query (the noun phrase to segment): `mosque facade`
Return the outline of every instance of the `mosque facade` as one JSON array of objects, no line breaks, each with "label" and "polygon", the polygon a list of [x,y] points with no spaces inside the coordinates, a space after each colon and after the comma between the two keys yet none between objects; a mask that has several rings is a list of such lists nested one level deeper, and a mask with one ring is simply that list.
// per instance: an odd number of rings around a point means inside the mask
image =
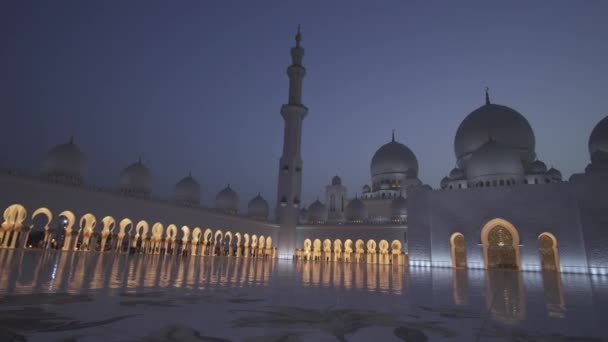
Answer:
[{"label": "mosque facade", "polygon": [[85,183],[86,158],[73,139],[50,149],[39,175],[31,176],[12,168],[0,173],[0,206],[5,209],[0,234],[0,248],[31,248],[30,235],[38,230],[45,233],[39,247],[67,250],[164,253],[177,251],[194,256],[202,255],[255,256],[409,265],[415,267],[491,268],[608,274],[608,116],[600,121],[592,131],[588,143],[590,162],[584,171],[564,180],[559,170],[547,166],[536,153],[534,131],[524,116],[510,107],[492,103],[487,92],[484,104],[467,115],[457,129],[454,142],[455,164],[435,189],[418,179],[418,161],[414,152],[393,137],[370,158],[370,182],[351,194],[338,175],[333,177],[319,198],[308,206],[302,204],[301,195],[304,164],[301,157],[302,131],[308,110],[302,101],[302,86],[306,71],[303,65],[304,50],[299,31],[291,51],[292,63],[288,68],[289,96],[280,113],[285,123],[283,149],[279,164],[276,204],[273,216],[269,204],[260,194],[249,200],[247,213],[239,213],[239,194],[229,185],[217,193],[213,208],[201,207],[201,186],[190,173],[175,184],[173,199],[155,199],[151,187],[152,173],[141,159],[121,170],[116,188],[104,189]]}]

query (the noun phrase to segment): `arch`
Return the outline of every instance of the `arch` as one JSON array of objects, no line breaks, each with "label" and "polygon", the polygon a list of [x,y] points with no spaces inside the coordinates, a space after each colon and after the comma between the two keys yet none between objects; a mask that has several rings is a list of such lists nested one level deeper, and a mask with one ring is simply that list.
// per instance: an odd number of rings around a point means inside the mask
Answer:
[{"label": "arch", "polygon": [[377,252],[376,251],[376,247],[377,245],[375,240],[371,239],[369,239],[366,244],[367,251],[373,253]]},{"label": "arch", "polygon": [[453,268],[467,268],[466,249],[466,245],[463,233],[456,232],[451,235],[450,240],[451,251],[452,265]]},{"label": "arch", "polygon": [[363,240],[362,239],[358,239],[357,241],[356,239],[355,245],[356,251],[359,252],[359,251],[364,252],[364,248],[365,244]]},{"label": "arch", "polygon": [[206,228],[203,235],[204,242],[208,242],[210,241],[213,234],[212,230],[210,228]]},{"label": "arch", "polygon": [[221,245],[223,238],[223,233],[222,231],[218,229],[215,233],[213,238],[213,242],[216,243],[218,242],[218,236],[219,238],[219,242]]},{"label": "arch", "polygon": [[352,253],[353,251],[352,246],[353,248],[353,243],[351,239],[347,239],[344,244],[345,250],[345,252]]},{"label": "arch", "polygon": [[190,236],[190,228],[187,226],[185,225],[181,227],[182,235],[182,241],[185,243],[189,240]]},{"label": "arch", "polygon": [[265,248],[265,237],[263,235],[259,235],[261,236],[258,239],[258,248],[262,249]]},{"label": "arch", "polygon": [[76,218],[73,212],[69,210],[65,210],[59,214],[59,217],[63,217],[65,221],[62,220],[61,223],[64,229],[64,238],[62,250],[66,251],[72,249],[72,228],[76,221]]},{"label": "arch", "polygon": [[333,247],[334,251],[340,252],[342,249],[342,241],[339,239],[335,239],[333,243]]},{"label": "arch", "polygon": [[312,241],[308,238],[304,240],[303,246],[305,251],[310,251],[312,246]]},{"label": "arch", "polygon": [[484,268],[489,269],[500,268],[521,269],[520,253],[519,248],[520,241],[518,232],[514,226],[509,222],[500,218],[496,218],[487,222],[481,230],[481,237],[484,253]]},{"label": "arch", "polygon": [[552,234],[548,232],[542,232],[538,237],[539,252],[540,256],[541,270],[543,271],[560,272],[559,263],[559,253],[557,247],[557,241],[556,237]]},{"label": "arch", "polygon": [[82,233],[82,238],[80,246],[78,246],[78,241],[76,242],[78,247],[80,247],[79,250],[89,250],[90,241],[96,225],[96,219],[94,215],[90,213],[86,213],[81,217],[79,226]]},{"label": "arch", "polygon": [[52,213],[49,209],[45,207],[42,207],[37,209],[33,212],[31,217],[32,221],[39,215],[43,215],[47,218],[47,222],[44,228],[45,230],[48,229],[53,217]]},{"label": "arch", "polygon": [[396,252],[400,253],[402,248],[402,244],[401,241],[397,240],[393,240],[391,243],[391,250],[393,253]]},{"label": "arch", "polygon": [[244,241],[244,247],[249,247],[250,243],[250,237],[248,233],[246,233],[243,235]]},{"label": "arch", "polygon": [[136,238],[142,237],[140,238],[145,239],[149,230],[149,224],[144,220],[140,220],[137,224],[135,230],[136,228]]},{"label": "arch", "polygon": [[202,231],[200,227],[195,227],[192,231],[192,242],[197,243],[199,242],[202,235]]},{"label": "arch", "polygon": [[237,247],[240,247],[241,245],[242,236],[240,232],[235,233],[234,235],[236,239],[236,243]]},{"label": "arch", "polygon": [[126,230],[127,226],[131,225],[129,232],[130,234],[133,224],[133,222],[128,218],[123,218],[119,223],[119,230],[118,234],[124,236],[127,232]]},{"label": "arch", "polygon": [[270,236],[269,235],[266,239],[266,247],[267,249],[271,249],[272,247],[272,237]]},{"label": "arch", "polygon": [[163,224],[159,222],[157,222],[153,224],[152,229],[152,237],[156,240],[160,241],[162,237],[163,229]]},{"label": "arch", "polygon": [[324,251],[331,251],[332,243],[330,239],[325,239],[323,242],[323,247]]},{"label": "arch", "polygon": [[166,238],[166,240],[175,240],[177,235],[177,229],[176,225],[173,224],[169,224],[165,232]]},{"label": "arch", "polygon": [[320,251],[321,249],[322,244],[320,239],[315,239],[313,242],[313,250],[316,251]]},{"label": "arch", "polygon": [[383,239],[379,242],[378,247],[381,253],[388,253],[389,249],[389,245],[388,241],[387,241]]},{"label": "arch", "polygon": [[[27,216],[27,211],[23,205],[19,204],[13,204],[5,209],[4,214],[4,221],[1,226],[0,233],[0,240],[2,240],[2,247],[7,248],[13,248],[17,247],[17,239],[18,239],[25,220]],[[22,245],[24,246],[27,241]],[[10,244],[8,243],[10,238]]]},{"label": "arch", "polygon": [[227,244],[230,245],[232,244],[233,236],[232,232],[231,231],[227,231],[224,235],[224,240],[227,240]]}]

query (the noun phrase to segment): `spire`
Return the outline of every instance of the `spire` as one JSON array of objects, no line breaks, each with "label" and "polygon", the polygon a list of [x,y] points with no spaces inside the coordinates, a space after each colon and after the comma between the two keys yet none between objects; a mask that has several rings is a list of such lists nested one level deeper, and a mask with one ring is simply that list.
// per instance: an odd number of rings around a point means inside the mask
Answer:
[{"label": "spire", "polygon": [[489,87],[486,86],[485,89],[485,103],[486,105],[490,105],[489,91]]},{"label": "spire", "polygon": [[392,142],[395,142],[395,129],[392,129]]},{"label": "spire", "polygon": [[188,173],[188,177],[192,178],[192,175],[190,170]]},{"label": "spire", "polygon": [[302,36],[300,30],[300,25],[298,25],[296,37],[295,35],[296,45],[296,47],[300,47],[300,41],[302,40]]}]

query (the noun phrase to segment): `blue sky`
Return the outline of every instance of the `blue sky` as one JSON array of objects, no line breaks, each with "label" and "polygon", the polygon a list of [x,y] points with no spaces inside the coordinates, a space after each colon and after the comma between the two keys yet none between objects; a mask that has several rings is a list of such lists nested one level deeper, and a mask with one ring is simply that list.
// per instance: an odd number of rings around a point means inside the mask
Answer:
[{"label": "blue sky", "polygon": [[274,206],[283,128],[280,107],[287,99],[289,53],[297,25],[301,23],[307,73],[304,83],[303,101],[310,109],[304,123],[302,155],[304,162],[303,201],[306,205],[323,193],[325,185],[338,173],[352,195],[370,180],[369,164],[376,149],[390,140],[391,129],[396,129],[396,139],[413,149],[419,161],[421,179],[435,188],[455,163],[453,144],[456,129],[465,116],[483,103],[483,90],[488,85],[493,102],[513,107],[527,118],[535,132],[537,156],[549,165],[560,169],[566,178],[588,164],[587,140],[593,126],[608,113],[608,20],[608,1],[489,2],[485,1],[11,1],[0,3],[0,109],[3,132],[0,136],[0,154],[2,167],[16,166],[37,174],[46,151],[56,144],[68,141],[71,134],[88,158],[86,182],[109,187],[116,186],[120,170],[141,156],[153,172],[155,196],[170,197],[174,183],[191,171],[203,186],[203,203],[210,206],[216,193],[228,183],[240,193],[242,207],[259,192]]}]

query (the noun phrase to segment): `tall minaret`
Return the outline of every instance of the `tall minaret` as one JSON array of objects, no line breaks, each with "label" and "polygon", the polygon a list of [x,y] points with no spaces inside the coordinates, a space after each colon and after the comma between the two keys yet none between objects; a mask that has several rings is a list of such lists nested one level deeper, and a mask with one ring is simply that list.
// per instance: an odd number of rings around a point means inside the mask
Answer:
[{"label": "tall minaret", "polygon": [[296,227],[298,220],[301,195],[302,171],[301,146],[302,122],[308,110],[301,102],[302,83],[305,73],[305,69],[302,65],[302,59],[304,55],[304,50],[300,45],[302,37],[299,26],[295,39],[297,45],[291,49],[292,63],[287,69],[287,74],[289,78],[289,96],[288,103],[282,106],[281,111],[285,124],[283,150],[280,160],[279,169],[276,217],[280,226],[278,243],[279,257],[284,258],[291,258],[295,252],[296,232]]}]

